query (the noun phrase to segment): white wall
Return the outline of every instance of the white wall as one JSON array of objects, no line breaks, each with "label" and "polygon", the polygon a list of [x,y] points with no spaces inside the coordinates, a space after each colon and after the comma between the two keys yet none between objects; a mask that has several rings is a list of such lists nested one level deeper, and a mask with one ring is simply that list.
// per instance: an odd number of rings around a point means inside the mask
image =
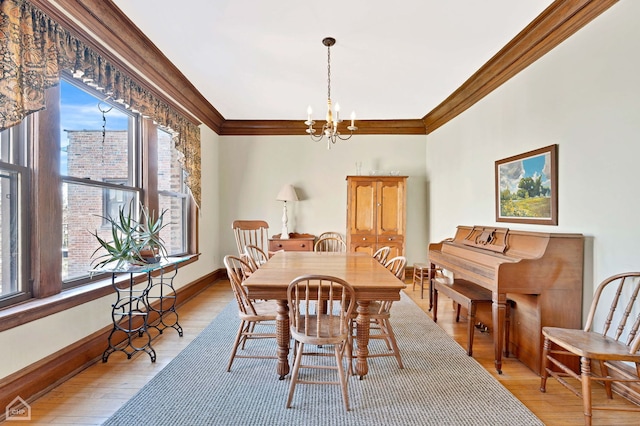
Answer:
[{"label": "white wall", "polygon": [[221,255],[238,253],[230,227],[234,219],[264,219],[270,224],[269,236],[281,233],[283,203],[275,199],[281,187],[289,182],[294,185],[301,201],[288,203],[289,231],[318,235],[325,231],[338,231],[344,234],[346,229],[346,176],[356,174],[356,162],[362,162],[362,174],[369,174],[369,170],[379,170],[383,172],[400,171],[401,175],[408,175],[407,186],[407,224],[406,253],[409,262],[424,261],[427,255],[426,232],[427,217],[426,206],[427,199],[425,175],[426,165],[426,136],[383,135],[358,135],[347,141],[340,141],[328,151],[325,142],[316,143],[303,135],[263,137],[239,136],[220,137],[220,172],[221,180],[220,197]]},{"label": "white wall", "polygon": [[[111,306],[114,301],[114,295],[110,295],[20,326],[0,332],[0,361],[0,378],[7,376],[65,347],[74,343],[111,324]],[[180,269],[173,283],[177,289],[222,266],[221,262],[216,264],[220,251],[218,235],[218,208],[219,176],[217,172],[218,154],[218,135],[201,125],[202,166],[202,214],[200,218],[200,260]]]},{"label": "white wall", "polygon": [[[467,111],[427,137],[427,172],[430,191],[430,241],[437,241],[454,235],[456,225],[493,224],[512,228],[548,232],[577,232],[588,236],[585,271],[585,310],[591,300],[594,286],[609,275],[625,271],[640,269],[640,227],[637,222],[640,203],[638,184],[638,159],[640,155],[640,56],[637,51],[640,44],[640,1],[624,1],[618,3],[556,48]],[[494,161],[552,144],[558,144],[559,222],[558,227],[496,223],[494,203]]]}]

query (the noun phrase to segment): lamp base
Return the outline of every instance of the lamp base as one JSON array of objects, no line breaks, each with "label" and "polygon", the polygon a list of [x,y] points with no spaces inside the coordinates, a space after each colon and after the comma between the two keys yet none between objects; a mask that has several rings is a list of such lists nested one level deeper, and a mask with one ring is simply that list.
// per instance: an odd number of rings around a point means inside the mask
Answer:
[{"label": "lamp base", "polygon": [[281,234],[280,239],[289,239],[288,222],[287,210],[286,201],[284,201],[283,211],[282,222],[282,230]]}]

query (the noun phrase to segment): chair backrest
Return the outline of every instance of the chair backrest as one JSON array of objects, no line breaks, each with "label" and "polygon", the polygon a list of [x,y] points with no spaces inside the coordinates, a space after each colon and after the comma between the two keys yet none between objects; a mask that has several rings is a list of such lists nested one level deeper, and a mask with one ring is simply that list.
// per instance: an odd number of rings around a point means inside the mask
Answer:
[{"label": "chair backrest", "polygon": [[298,333],[314,338],[345,338],[350,331],[350,317],[355,306],[355,291],[349,283],[339,278],[326,275],[306,275],[295,278],[289,285],[287,293],[289,308],[290,327]]},{"label": "chair backrest", "polygon": [[237,302],[238,306],[240,312],[247,315],[257,315],[252,302],[251,300],[250,300],[242,283],[249,275],[250,265],[240,257],[231,255],[224,256],[224,262],[229,280]]},{"label": "chair backrest", "polygon": [[238,251],[238,255],[242,255],[245,251],[245,247],[248,245],[253,245],[258,247],[266,253],[268,250],[269,241],[268,240],[268,231],[269,227],[267,222],[262,220],[234,220],[232,226]]},{"label": "chair backrest", "polygon": [[317,240],[314,246],[314,251],[319,252],[346,252],[346,244],[342,238],[332,237],[324,237]]},{"label": "chair backrest", "polygon": [[[604,280],[597,288],[590,309],[584,330],[598,333],[607,336],[628,346],[630,354],[640,351],[640,335],[638,331],[640,327],[640,272],[629,272],[612,276]],[[594,319],[601,325],[599,330],[595,330]]]},{"label": "chair backrest", "polygon": [[344,241],[344,238],[342,234],[338,232],[331,231],[329,232],[324,232],[319,235],[318,239],[321,239],[327,237],[333,237],[341,239]]},{"label": "chair backrest", "polygon": [[404,282],[405,274],[406,258],[403,256],[397,256],[391,259],[390,259],[385,263],[385,267],[396,276],[396,277]]},{"label": "chair backrest", "polygon": [[266,253],[262,249],[257,246],[250,244],[245,246],[245,254],[253,265],[255,269],[256,269],[268,261],[268,257]]},{"label": "chair backrest", "polygon": [[373,256],[377,261],[383,265],[385,265],[390,252],[390,247],[386,246],[378,249],[373,255]]}]

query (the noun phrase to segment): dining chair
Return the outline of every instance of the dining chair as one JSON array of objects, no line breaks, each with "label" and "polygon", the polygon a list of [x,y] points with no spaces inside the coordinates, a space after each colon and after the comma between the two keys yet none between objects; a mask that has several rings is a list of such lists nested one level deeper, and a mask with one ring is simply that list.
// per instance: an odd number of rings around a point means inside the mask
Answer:
[{"label": "dining chair", "polygon": [[[351,353],[350,319],[355,305],[355,291],[349,283],[339,278],[325,275],[305,275],[294,279],[288,286],[287,293],[289,308],[290,334],[294,341],[294,349],[295,359],[286,407],[290,409],[296,385],[301,384],[327,384],[340,385],[345,408],[349,411],[349,404],[346,373],[343,364],[344,352]],[[337,370],[338,381],[331,381],[327,376],[300,375],[300,368],[320,370]],[[301,359],[317,358],[321,356],[333,356],[335,360],[335,367],[324,363],[311,364],[306,360],[304,365]],[[333,354],[322,348],[333,345]]]},{"label": "dining chair", "polygon": [[[242,283],[247,276],[246,271],[251,268],[243,259],[237,256],[229,255],[224,257],[224,262],[229,280],[238,305],[238,314],[241,321],[232,349],[227,368],[228,373],[235,358],[244,358],[277,359],[275,343],[275,321],[277,313],[277,305],[275,301],[256,301],[249,299]],[[261,354],[238,354],[238,349],[244,350],[246,342],[251,339],[264,339],[273,337],[274,341],[273,353],[271,355]],[[261,328],[266,326],[272,329],[272,332],[260,331],[255,331],[258,324]]]},{"label": "dining chair", "polygon": [[[592,405],[592,382],[601,382],[604,386],[608,399],[613,399],[612,384],[618,394],[632,396],[637,400],[640,396],[638,389],[640,382],[640,335],[638,331],[640,327],[640,272],[627,272],[609,277],[600,283],[595,292],[585,325],[582,330],[553,327],[543,327],[544,344],[542,357],[543,365],[540,390],[545,393],[548,376],[552,376],[578,396],[583,398],[584,425],[592,425],[592,410],[615,410],[640,412],[640,407],[634,406]],[[580,359],[580,374],[576,373],[568,364],[568,360]],[[580,382],[580,389],[573,385],[573,381],[566,378],[571,378]],[[600,324],[596,329],[595,321]]]},{"label": "dining chair", "polygon": [[338,232],[331,231],[325,232],[324,232],[319,235],[317,239],[321,239],[327,237],[331,237],[338,238],[344,241],[344,238],[342,234]]},{"label": "dining chair", "polygon": [[314,252],[346,252],[347,247],[345,242],[343,239],[336,237],[324,237],[317,240],[314,246]]},{"label": "dining chair", "polygon": [[[399,349],[390,319],[391,313],[392,301],[373,301],[369,303],[368,310],[370,321],[370,330],[369,339],[379,339],[384,341],[386,346],[386,351],[380,352],[374,352],[369,348],[368,358],[382,357],[391,356],[395,357],[399,368],[404,369]],[[403,256],[397,256],[387,262],[384,266],[399,279],[402,280],[407,259]],[[357,328],[357,312],[352,313],[352,328],[351,326],[352,340],[357,334],[356,330]],[[349,373],[353,373],[352,365],[353,351],[349,355]]]},{"label": "dining chair", "polygon": [[245,246],[245,251],[244,253],[254,269],[255,270],[268,261],[269,258],[266,252],[265,252],[259,247],[255,245],[249,244]]},{"label": "dining chair", "polygon": [[269,245],[268,231],[269,227],[268,222],[261,220],[234,220],[232,226],[239,256],[245,253],[245,247],[248,245],[253,245],[258,247],[266,253],[268,253]]},{"label": "dining chair", "polygon": [[390,247],[386,246],[379,248],[373,255],[373,256],[376,260],[384,266],[386,262],[390,252]]},{"label": "dining chair", "polygon": [[404,282],[405,277],[406,257],[402,256],[397,256],[393,258],[386,261],[384,265],[387,269],[391,272],[399,279]]}]

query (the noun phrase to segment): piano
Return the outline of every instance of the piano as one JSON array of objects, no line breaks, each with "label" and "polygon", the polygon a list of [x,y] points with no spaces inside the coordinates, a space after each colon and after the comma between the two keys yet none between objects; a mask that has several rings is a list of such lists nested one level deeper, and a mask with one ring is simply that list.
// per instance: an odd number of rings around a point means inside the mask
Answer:
[{"label": "piano", "polygon": [[581,329],[582,318],[583,261],[584,241],[583,234],[532,232],[487,226],[458,226],[455,236],[438,243],[430,243],[428,256],[432,271],[439,267],[452,273],[454,277],[468,280],[492,291],[492,322],[496,369],[501,374],[504,336],[505,311],[507,299],[513,302],[510,334],[509,351],[538,375],[541,371],[543,338],[541,332],[542,327],[551,326]]}]

